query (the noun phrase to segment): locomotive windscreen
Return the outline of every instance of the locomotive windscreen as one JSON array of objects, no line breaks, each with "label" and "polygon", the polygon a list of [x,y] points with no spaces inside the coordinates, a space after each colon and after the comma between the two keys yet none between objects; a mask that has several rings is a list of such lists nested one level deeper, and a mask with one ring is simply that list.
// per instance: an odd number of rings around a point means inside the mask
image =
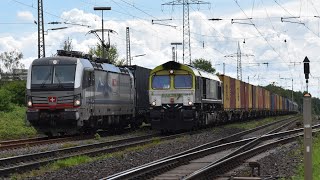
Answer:
[{"label": "locomotive windscreen", "polygon": [[174,84],[175,88],[180,89],[188,89],[192,88],[192,76],[190,75],[175,75],[174,78]]},{"label": "locomotive windscreen", "polygon": [[32,67],[31,80],[31,86],[33,89],[38,88],[43,88],[58,87],[59,85],[60,89],[62,87],[69,88],[74,86],[76,65],[35,65]]},{"label": "locomotive windscreen", "polygon": [[170,87],[170,77],[167,75],[154,75],[152,79],[152,88],[155,89],[169,89]]}]

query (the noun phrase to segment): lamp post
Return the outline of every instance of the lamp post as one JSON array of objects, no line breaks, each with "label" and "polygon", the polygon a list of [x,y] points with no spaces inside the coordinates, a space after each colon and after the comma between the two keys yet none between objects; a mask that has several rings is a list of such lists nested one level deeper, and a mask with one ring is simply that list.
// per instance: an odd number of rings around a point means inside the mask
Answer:
[{"label": "lamp post", "polygon": [[178,61],[177,56],[177,47],[178,45],[182,45],[182,43],[174,42],[175,43],[171,43],[171,45],[175,45],[176,46],[175,49],[175,53],[176,57],[175,60]]},{"label": "lamp post", "polygon": [[105,58],[104,53],[104,47],[103,49],[104,45],[104,27],[103,12],[105,10],[111,10],[111,7],[94,7],[94,10],[97,10],[102,11],[102,43],[101,41],[102,45],[102,58]]},{"label": "lamp post", "polygon": [[131,62],[133,61],[133,57],[139,57],[147,55],[145,54],[141,54],[133,56],[132,55],[130,62],[129,66],[130,65],[131,67]]}]

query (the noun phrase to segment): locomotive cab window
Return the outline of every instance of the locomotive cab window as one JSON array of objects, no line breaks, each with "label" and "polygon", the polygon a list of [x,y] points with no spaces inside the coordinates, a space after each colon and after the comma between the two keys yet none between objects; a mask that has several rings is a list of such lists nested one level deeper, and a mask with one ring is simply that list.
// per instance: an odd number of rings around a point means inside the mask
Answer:
[{"label": "locomotive cab window", "polygon": [[154,75],[152,79],[152,88],[155,89],[169,89],[170,87],[170,76],[166,75]]},{"label": "locomotive cab window", "polygon": [[192,76],[190,75],[175,75],[174,78],[174,84],[175,88],[180,89],[188,89],[192,88]]}]

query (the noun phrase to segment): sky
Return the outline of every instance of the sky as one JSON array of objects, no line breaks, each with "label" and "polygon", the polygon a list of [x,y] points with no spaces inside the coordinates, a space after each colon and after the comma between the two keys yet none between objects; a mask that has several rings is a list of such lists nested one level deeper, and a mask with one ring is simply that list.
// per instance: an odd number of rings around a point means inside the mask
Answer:
[{"label": "sky", "polygon": [[[223,63],[225,63],[225,74],[232,77],[237,78],[237,59],[236,54],[239,46],[242,54],[241,58],[242,66],[242,80],[251,84],[264,86],[273,83],[286,89],[291,89],[293,80],[293,90],[303,92],[306,88],[303,71],[303,61],[306,56],[310,59],[311,74],[309,82],[309,91],[313,96],[320,97],[320,57],[317,53],[320,49],[320,1],[312,0],[209,0],[199,4],[193,4],[189,6],[191,54],[191,59],[203,58],[210,61],[218,72],[223,73]],[[120,58],[126,58],[126,27],[130,27],[130,36],[132,64],[153,68],[172,59],[172,42],[183,42],[183,7],[179,5],[164,5],[174,1],[166,0],[153,1],[147,0],[69,0],[65,1],[57,0],[43,0],[45,31],[46,56],[52,56],[56,54],[56,50],[61,49],[64,41],[68,38],[72,39],[73,50],[87,52],[100,41],[92,34],[87,32],[94,29],[101,29],[101,11],[94,11],[93,8],[98,6],[111,7],[111,11],[104,11],[104,28],[116,31],[110,34],[110,43],[116,45]],[[37,0],[0,0],[0,53],[13,50],[22,52],[24,57],[21,61],[27,69],[38,55],[37,16]],[[177,46],[178,63],[190,63],[182,60],[182,46]],[[66,29],[53,31],[51,28],[67,27]],[[62,22],[62,24],[50,24],[50,22]],[[218,17],[219,21],[207,20]],[[144,56],[134,57],[134,56],[145,54]],[[152,24],[152,20],[158,24]]]}]

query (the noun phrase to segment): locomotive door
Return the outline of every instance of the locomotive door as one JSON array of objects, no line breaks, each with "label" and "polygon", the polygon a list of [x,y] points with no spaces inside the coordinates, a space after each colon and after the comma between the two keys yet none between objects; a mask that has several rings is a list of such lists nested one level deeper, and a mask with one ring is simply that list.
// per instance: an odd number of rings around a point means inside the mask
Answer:
[{"label": "locomotive door", "polygon": [[94,116],[95,96],[95,80],[94,71],[90,71],[89,74],[89,85],[90,83],[89,90],[89,105],[90,115],[91,117]]}]

